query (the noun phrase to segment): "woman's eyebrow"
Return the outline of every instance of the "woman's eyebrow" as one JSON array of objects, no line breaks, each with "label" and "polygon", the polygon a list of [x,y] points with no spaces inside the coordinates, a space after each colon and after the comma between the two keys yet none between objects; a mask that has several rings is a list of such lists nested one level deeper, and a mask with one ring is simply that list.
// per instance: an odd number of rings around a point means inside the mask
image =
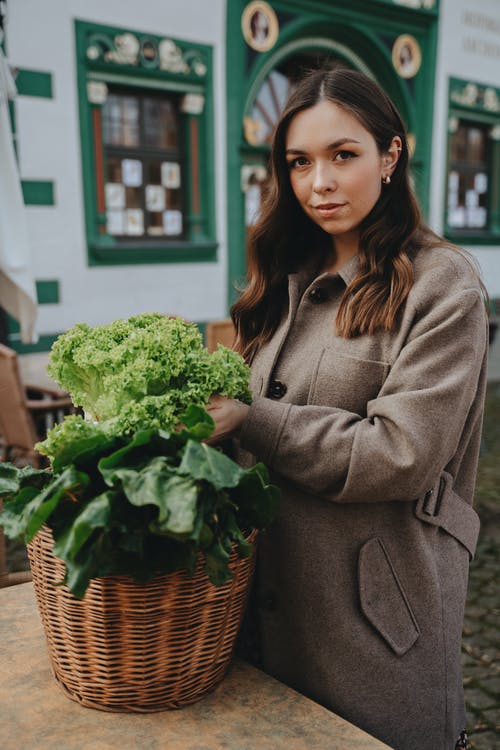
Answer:
[{"label": "woman's eyebrow", "polygon": [[[332,150],[337,148],[348,143],[354,143],[359,144],[360,142],[353,138],[348,137],[344,137],[339,139],[328,145],[327,145],[325,150]],[[300,154],[306,153],[308,149],[290,148],[286,148],[285,154],[295,155]]]}]

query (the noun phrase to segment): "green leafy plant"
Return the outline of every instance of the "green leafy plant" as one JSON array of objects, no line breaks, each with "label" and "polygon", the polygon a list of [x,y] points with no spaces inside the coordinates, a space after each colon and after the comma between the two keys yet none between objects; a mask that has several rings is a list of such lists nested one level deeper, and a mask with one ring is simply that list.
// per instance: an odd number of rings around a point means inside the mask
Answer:
[{"label": "green leafy plant", "polygon": [[[204,442],[215,425],[203,407],[214,390],[248,398],[248,371],[238,354],[222,349],[210,356],[190,325],[183,321],[164,323],[160,316],[145,315],[97,329],[87,328],[85,342],[81,337],[82,325],[62,335],[52,350],[50,372],[63,385],[75,384],[72,399],[89,410],[98,408],[105,418],[97,422],[72,415],[51,430],[39,449],[50,457],[51,469],[18,468],[10,464],[0,464],[0,496],[5,503],[0,520],[7,536],[30,542],[44,523],[52,529],[55,553],[66,565],[65,582],[76,597],[83,597],[91,579],[107,575],[127,575],[145,583],[157,574],[181,570],[194,571],[200,551],[204,556],[207,575],[215,586],[230,580],[229,558],[234,544],[240,556],[251,555],[252,548],[246,539],[248,530],[266,528],[275,514],[279,497],[278,489],[269,483],[268,472],[262,463],[245,470],[218,449]],[[147,398],[158,399],[158,413],[140,408]],[[155,320],[160,324],[155,344],[152,337]],[[202,382],[201,391],[195,394],[195,383]],[[152,367],[157,350],[158,369]],[[135,343],[125,346],[125,338]],[[145,379],[142,365],[149,374]],[[105,352],[98,358],[102,346]]]},{"label": "green leafy plant", "polygon": [[[179,318],[171,318],[155,313],[146,313],[126,319],[118,319],[107,325],[91,327],[83,323],[77,324],[59,337],[53,346],[47,373],[65,390],[69,392],[75,405],[82,407],[88,420],[98,420],[108,434],[132,433],[140,429],[171,429],[179,424],[180,417],[191,404],[204,406],[214,392],[250,403],[251,397],[248,385],[249,375],[248,367],[237,353],[221,346],[213,354],[204,348],[201,335],[196,325]],[[39,444],[38,449],[51,456],[51,442]]]}]

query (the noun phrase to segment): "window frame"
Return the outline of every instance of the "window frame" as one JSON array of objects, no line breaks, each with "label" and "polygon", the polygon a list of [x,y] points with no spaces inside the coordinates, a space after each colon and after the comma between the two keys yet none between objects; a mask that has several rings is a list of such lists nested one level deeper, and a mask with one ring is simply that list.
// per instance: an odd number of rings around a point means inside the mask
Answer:
[{"label": "window frame", "polygon": [[[500,89],[484,84],[453,78],[449,78],[448,130],[446,146],[446,163],[443,210],[443,224],[445,237],[459,244],[498,245],[500,240]],[[487,227],[481,228],[452,227],[448,223],[448,208],[449,176],[451,169],[451,139],[460,121],[468,127],[488,128],[486,147],[488,168]]]},{"label": "window frame", "polygon": [[[208,45],[189,43],[166,37],[75,20],[82,170],[88,266],[99,266],[153,263],[215,261],[217,253],[214,189],[212,184],[214,172],[212,66],[212,48]],[[107,233],[104,194],[105,179],[102,112],[103,97],[108,85],[132,89],[142,94],[149,90],[179,95],[181,102],[181,138],[185,146],[183,154],[183,191],[186,201],[183,213],[184,237],[123,239]],[[162,69],[158,62],[146,58],[141,52],[146,44],[157,48],[165,39],[174,46],[175,55],[169,69]],[[135,60],[120,55],[115,40],[125,37],[135,39],[140,48]]]}]

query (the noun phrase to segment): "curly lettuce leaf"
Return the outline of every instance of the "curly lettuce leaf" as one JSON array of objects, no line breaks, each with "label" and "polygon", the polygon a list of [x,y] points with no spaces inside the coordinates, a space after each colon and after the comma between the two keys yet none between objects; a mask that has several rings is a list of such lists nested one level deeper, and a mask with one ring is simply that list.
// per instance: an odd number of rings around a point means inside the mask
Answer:
[{"label": "curly lettuce leaf", "polygon": [[144,429],[174,429],[180,422],[180,417],[192,404],[203,407],[215,392],[250,403],[249,369],[239,354],[221,346],[212,354],[203,346],[201,334],[196,325],[179,318],[171,318],[155,313],[145,313],[125,320],[119,319],[107,325],[91,327],[83,323],[78,324],[59,337],[52,347],[48,372],[71,396],[74,403],[82,407],[89,419],[104,423],[109,421],[108,432],[125,434]]}]

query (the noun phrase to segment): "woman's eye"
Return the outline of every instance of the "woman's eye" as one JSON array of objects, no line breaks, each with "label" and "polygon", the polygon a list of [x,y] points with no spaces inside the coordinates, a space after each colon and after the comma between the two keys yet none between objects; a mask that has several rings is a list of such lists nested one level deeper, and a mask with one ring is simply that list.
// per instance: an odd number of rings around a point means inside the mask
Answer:
[{"label": "woman's eye", "polygon": [[356,157],[355,153],[347,150],[344,150],[337,152],[334,158],[339,161],[345,161]]},{"label": "woman's eye", "polygon": [[304,166],[308,164],[308,161],[306,157],[300,156],[295,158],[289,162],[289,168],[291,169]]}]

